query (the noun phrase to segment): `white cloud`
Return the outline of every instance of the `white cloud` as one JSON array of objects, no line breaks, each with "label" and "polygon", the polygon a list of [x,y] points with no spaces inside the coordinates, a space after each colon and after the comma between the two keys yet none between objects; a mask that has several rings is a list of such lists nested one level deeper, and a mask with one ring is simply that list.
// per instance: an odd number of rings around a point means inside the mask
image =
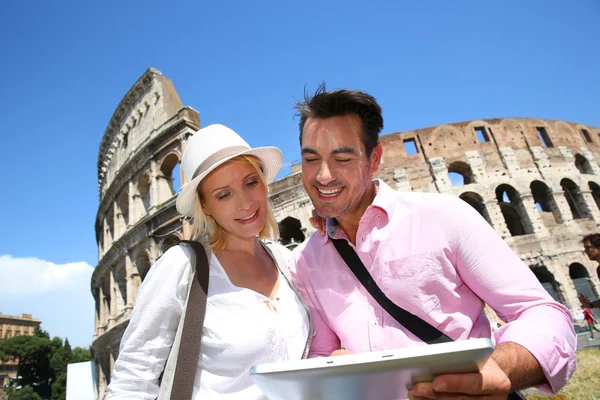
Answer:
[{"label": "white cloud", "polygon": [[60,265],[47,261],[34,258],[14,258],[9,255],[2,255],[0,258],[0,280],[2,283],[3,296],[10,295],[20,295],[45,293],[55,291],[73,289],[85,284],[89,289],[93,267],[84,262],[77,262]]},{"label": "white cloud", "polygon": [[91,345],[94,326],[95,310],[93,297],[91,293],[90,282],[94,268],[85,262],[74,262],[61,265],[35,258],[15,258],[9,255],[0,255],[0,281],[2,285],[0,292],[0,312],[6,315],[30,314],[35,318],[41,320],[41,327],[53,336],[68,338],[72,346],[80,346],[85,347]]}]

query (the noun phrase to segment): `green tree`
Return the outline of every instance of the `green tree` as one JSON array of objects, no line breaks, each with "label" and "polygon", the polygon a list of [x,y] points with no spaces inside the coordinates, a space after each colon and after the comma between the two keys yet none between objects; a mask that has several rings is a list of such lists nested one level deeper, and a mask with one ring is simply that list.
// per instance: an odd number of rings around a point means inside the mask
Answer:
[{"label": "green tree", "polygon": [[48,333],[37,328],[33,336],[17,336],[0,342],[0,352],[6,357],[10,356],[14,357],[18,357],[19,361],[17,374],[20,378],[18,384],[23,387],[31,386],[38,395],[44,398],[49,398],[51,394],[51,387],[56,375],[51,365],[50,361],[54,353],[62,347],[62,340],[59,338],[50,339]]},{"label": "green tree", "polygon": [[13,399],[22,400],[31,399],[36,400],[40,398],[55,400],[64,400],[66,396],[67,364],[93,360],[91,349],[78,347],[72,349],[68,339],[63,342],[58,336],[51,339],[49,333],[37,328],[33,336],[17,336],[7,340],[0,341],[0,359],[4,360],[9,357],[15,357],[19,358],[18,374],[20,378],[18,384],[24,388],[18,391],[9,390],[9,400]]},{"label": "green tree", "polygon": [[51,400],[66,400],[66,394],[67,372],[62,372],[57,375],[56,379],[52,385],[52,389]]},{"label": "green tree", "polygon": [[75,363],[89,361],[93,359],[91,351],[89,348],[85,349],[87,348],[76,347],[72,352],[72,356],[70,362],[71,363]]},{"label": "green tree", "polygon": [[18,390],[10,390],[8,393],[8,400],[43,400],[34,390],[31,386],[26,386]]}]

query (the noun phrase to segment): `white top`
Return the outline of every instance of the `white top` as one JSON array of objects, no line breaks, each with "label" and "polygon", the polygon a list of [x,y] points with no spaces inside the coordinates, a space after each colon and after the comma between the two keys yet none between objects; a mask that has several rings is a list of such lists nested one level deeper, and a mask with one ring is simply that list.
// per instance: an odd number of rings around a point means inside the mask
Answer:
[{"label": "white top", "polygon": [[[260,363],[288,361],[301,358],[309,332],[309,321],[305,310],[284,276],[280,274],[280,285],[274,301],[252,290],[233,285],[214,253],[210,260],[210,275],[207,306],[199,362],[202,373],[196,375],[193,399],[245,399],[267,399],[251,379],[249,373],[251,366]],[[151,268],[140,289],[128,326],[122,338],[119,356],[115,363],[107,399],[155,399],[159,392],[158,379],[166,362],[186,299],[190,264],[188,247],[174,245]],[[280,252],[287,257],[291,257],[291,252],[278,244]]]}]

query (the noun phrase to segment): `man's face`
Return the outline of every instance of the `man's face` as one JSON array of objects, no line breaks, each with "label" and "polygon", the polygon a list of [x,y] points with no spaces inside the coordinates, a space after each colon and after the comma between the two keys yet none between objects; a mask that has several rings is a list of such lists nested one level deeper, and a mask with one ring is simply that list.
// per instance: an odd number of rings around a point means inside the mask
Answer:
[{"label": "man's face", "polygon": [[351,212],[359,211],[364,204],[364,197],[365,193],[372,183],[372,174],[378,170],[382,152],[381,144],[378,144],[369,159],[361,139],[362,125],[360,118],[356,115],[348,115],[321,119],[309,118],[305,123],[302,139],[302,167],[304,187],[310,198],[318,214],[325,218],[337,218]]},{"label": "man's face", "polygon": [[600,254],[600,253],[599,249],[593,246],[592,245],[590,241],[586,240],[583,244],[584,244],[584,251],[590,260],[596,260]]}]

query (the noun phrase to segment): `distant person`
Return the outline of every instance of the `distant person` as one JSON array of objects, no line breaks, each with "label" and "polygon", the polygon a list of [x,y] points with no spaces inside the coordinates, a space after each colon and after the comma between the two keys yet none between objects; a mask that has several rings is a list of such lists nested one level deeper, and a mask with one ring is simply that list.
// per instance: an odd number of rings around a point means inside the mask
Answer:
[{"label": "distant person", "polygon": [[590,333],[591,340],[592,339],[594,339],[594,330],[598,332],[600,332],[600,331],[595,325],[595,320],[589,309],[585,308],[584,307],[583,312],[584,320],[587,322]]},{"label": "distant person", "polygon": [[[590,260],[595,261],[600,265],[600,234],[592,234],[584,236],[583,241],[584,251]],[[582,305],[582,307],[590,309],[593,308],[600,308],[600,299],[594,300],[596,301],[591,301],[586,297],[579,293],[579,299]]]},{"label": "distant person", "polygon": [[[300,359],[308,354],[312,328],[307,307],[283,272],[287,265],[277,265],[277,253],[286,259],[292,254],[281,245],[271,243],[277,238],[278,229],[267,198],[268,183],[274,179],[281,166],[282,153],[275,147],[251,148],[236,132],[222,125],[210,125],[196,132],[189,140],[180,166],[188,182],[177,196],[176,209],[184,216],[194,218],[193,239],[203,242],[209,253],[210,272],[207,307],[192,399],[250,400],[266,398],[250,378],[250,367],[256,364]],[[153,399],[171,389],[159,385],[159,378],[164,371],[163,381],[172,382],[173,372],[165,369],[187,296],[191,273],[189,247],[180,245],[171,248],[153,265],[141,287],[127,328],[123,336],[108,391],[108,399]]]},{"label": "distant person", "polygon": [[479,374],[443,375],[430,382],[418,383],[409,394],[411,399],[430,398],[498,399],[507,397],[511,391],[538,385],[547,391],[558,392],[576,369],[576,337],[569,311],[549,296],[531,271],[482,217],[464,201],[452,195],[395,191],[382,180],[373,178],[384,157],[379,135],[383,127],[381,108],[374,97],[365,92],[347,89],[327,91],[322,87],[298,105],[303,184],[319,217],[327,219],[324,226],[312,221],[327,234],[315,233],[295,250],[292,271],[297,286],[310,306],[316,329],[310,352],[310,356],[365,352],[424,345],[420,339],[391,317],[353,274],[340,254],[356,253],[370,276],[363,283],[372,289],[376,285],[395,304],[418,317],[453,340],[490,337],[490,325],[484,313],[484,304],[488,304],[507,324],[494,333],[495,350]]}]

